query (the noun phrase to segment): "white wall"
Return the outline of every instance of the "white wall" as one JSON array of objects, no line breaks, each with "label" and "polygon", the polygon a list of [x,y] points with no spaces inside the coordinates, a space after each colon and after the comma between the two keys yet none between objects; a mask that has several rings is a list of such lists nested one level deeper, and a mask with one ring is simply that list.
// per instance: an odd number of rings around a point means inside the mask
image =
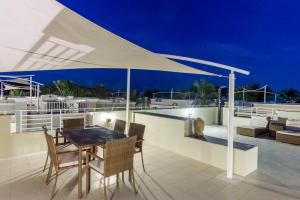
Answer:
[{"label": "white wall", "polygon": [[[93,112],[92,115],[93,121],[93,125],[97,125],[112,129],[114,126],[116,119],[124,120],[125,122],[126,118],[126,111],[118,111],[106,112],[100,111],[102,112]],[[111,119],[111,122],[109,123],[107,123],[107,119]],[[132,113],[133,112],[130,112],[130,117]],[[131,118],[130,119],[131,121]]]},{"label": "white wall", "polygon": [[[291,111],[279,110],[277,114],[279,118],[280,117],[291,119],[300,119],[300,112],[295,111]],[[234,117],[234,125],[235,127],[239,126],[248,125],[250,124],[250,118],[240,117]],[[224,107],[223,110],[223,115],[222,119],[223,121],[223,125],[226,126],[228,125],[228,108]]]},{"label": "white wall", "polygon": [[148,110],[147,112],[164,114],[173,116],[188,117],[190,113],[190,117],[192,118],[196,118],[199,117],[203,119],[204,120],[206,125],[212,125],[217,123],[217,117],[218,113],[217,111],[217,107],[202,107],[200,108],[186,108],[170,109],[166,109]]},{"label": "white wall", "polygon": [[42,132],[38,132],[22,134],[11,134],[11,124],[10,124],[12,116],[0,116],[0,159],[2,158],[14,156],[19,156],[27,154],[35,153],[45,151],[47,150],[46,142],[45,141],[44,135]]},{"label": "white wall", "polygon": [[[145,133],[145,142],[154,145],[158,146],[182,155],[208,164],[221,169],[226,170],[227,156],[227,148],[226,146],[210,143],[192,138],[184,137],[185,124],[185,120],[181,120],[135,113],[135,122],[143,124],[146,126]],[[257,169],[257,153],[258,149],[256,147],[248,151],[243,151],[236,149],[234,151],[234,173],[239,174],[237,175],[245,176]]]},{"label": "white wall", "polygon": [[300,112],[285,111],[278,111],[278,116],[281,117],[291,119],[300,119]]},{"label": "white wall", "polygon": [[[250,124],[250,118],[240,117],[234,117],[233,124],[234,122],[234,127],[248,125]],[[224,126],[228,126],[228,108],[224,107],[223,110],[223,124]]]}]

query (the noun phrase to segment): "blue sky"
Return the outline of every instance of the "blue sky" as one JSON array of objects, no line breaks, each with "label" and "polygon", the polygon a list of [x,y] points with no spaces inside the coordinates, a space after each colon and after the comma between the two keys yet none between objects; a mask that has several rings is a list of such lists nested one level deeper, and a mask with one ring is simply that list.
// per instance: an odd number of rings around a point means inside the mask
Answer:
[{"label": "blue sky", "polygon": [[[300,33],[300,0],[253,0],[249,1],[233,0],[153,0],[149,1],[139,0],[58,0],[63,4],[90,20],[122,37],[154,52],[166,53],[204,59],[243,68],[251,71],[251,76],[238,76],[237,85],[241,85],[253,83],[268,84],[276,90],[286,87],[300,88],[300,81],[299,77],[300,71],[300,41],[299,37]],[[195,79],[207,79],[220,85],[226,84],[226,80],[199,76],[152,72],[133,72],[132,88],[145,89],[161,88],[165,89],[189,87]],[[44,72],[38,73],[41,79],[51,82],[55,75],[62,79],[72,79],[77,82],[90,86],[100,83],[118,88],[125,89],[126,71],[92,70],[75,70],[63,72]],[[191,65],[213,71],[213,69],[197,65]]]}]

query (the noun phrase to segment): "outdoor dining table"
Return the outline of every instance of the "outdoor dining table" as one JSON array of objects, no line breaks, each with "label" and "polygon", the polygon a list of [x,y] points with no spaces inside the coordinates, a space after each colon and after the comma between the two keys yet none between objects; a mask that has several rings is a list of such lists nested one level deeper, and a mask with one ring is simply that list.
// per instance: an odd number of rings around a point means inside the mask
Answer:
[{"label": "outdoor dining table", "polygon": [[65,130],[67,131],[62,130],[61,129],[60,134],[77,147],[79,152],[78,161],[78,198],[82,198],[82,150],[87,147],[92,148],[97,147],[95,146],[105,145],[106,141],[116,139],[126,138],[126,135],[118,133],[108,129],[102,127],[98,127],[96,128],[83,129],[75,130]]}]

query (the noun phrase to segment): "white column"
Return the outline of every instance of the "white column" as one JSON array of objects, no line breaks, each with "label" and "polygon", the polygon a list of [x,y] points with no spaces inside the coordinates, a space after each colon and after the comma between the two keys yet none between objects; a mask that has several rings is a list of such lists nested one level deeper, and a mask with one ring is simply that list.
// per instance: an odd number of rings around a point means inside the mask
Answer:
[{"label": "white column", "polygon": [[234,129],[233,125],[234,115],[234,101],[235,82],[235,75],[233,71],[232,70],[229,76],[229,89],[228,108],[228,133],[227,160],[227,178],[232,179],[233,177],[233,135]]},{"label": "white column", "polygon": [[4,93],[3,89],[4,91],[3,83],[2,81],[1,84],[1,101],[3,98],[3,91]]},{"label": "white column", "polygon": [[32,106],[32,76],[30,76],[30,110]]},{"label": "white column", "polygon": [[245,100],[245,88],[243,88],[243,104]]},{"label": "white column", "polygon": [[127,90],[126,105],[126,134],[128,134],[129,126],[129,114],[130,98],[130,84],[131,76],[130,72],[131,74],[130,68],[128,68],[127,73]]},{"label": "white column", "polygon": [[40,86],[38,83],[37,88],[37,92],[36,90],[37,94],[37,107],[39,111],[39,104],[40,90]]},{"label": "white column", "polygon": [[267,84],[264,89],[264,103],[266,103],[267,91]]}]

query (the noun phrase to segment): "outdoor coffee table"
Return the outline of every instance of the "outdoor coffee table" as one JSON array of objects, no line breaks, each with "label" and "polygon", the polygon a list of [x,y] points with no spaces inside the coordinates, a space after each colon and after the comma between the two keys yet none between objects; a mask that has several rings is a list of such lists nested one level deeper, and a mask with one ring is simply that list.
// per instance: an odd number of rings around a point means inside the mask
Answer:
[{"label": "outdoor coffee table", "polygon": [[98,128],[88,129],[73,130],[67,131],[61,131],[60,134],[66,138],[71,144],[75,145],[78,149],[79,153],[78,160],[78,198],[82,198],[82,152],[83,148],[93,148],[100,145],[105,145],[106,141],[116,139],[126,138],[126,135],[118,133],[108,129],[101,127],[96,127]]}]

